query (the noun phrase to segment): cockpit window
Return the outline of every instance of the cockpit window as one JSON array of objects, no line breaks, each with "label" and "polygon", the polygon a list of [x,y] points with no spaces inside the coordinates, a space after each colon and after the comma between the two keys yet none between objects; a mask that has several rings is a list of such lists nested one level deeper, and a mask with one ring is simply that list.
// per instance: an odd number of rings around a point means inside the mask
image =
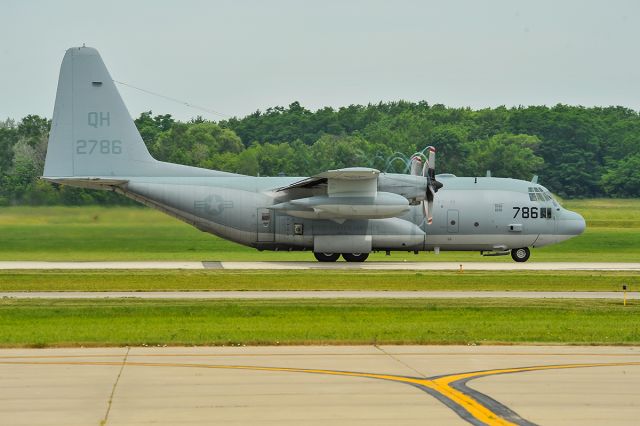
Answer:
[{"label": "cockpit window", "polygon": [[554,207],[559,208],[560,206],[559,204],[552,195],[549,190],[543,187],[541,187],[542,194],[543,194],[545,198],[553,203]]},{"label": "cockpit window", "polygon": [[558,207],[558,203],[555,200],[551,194],[546,188],[542,187],[528,187],[528,194],[531,201],[544,202],[551,201],[554,205],[554,206]]},{"label": "cockpit window", "polygon": [[532,201],[538,201],[542,202],[547,201],[547,200],[541,188],[537,187],[529,187],[528,190],[528,194],[531,202]]}]

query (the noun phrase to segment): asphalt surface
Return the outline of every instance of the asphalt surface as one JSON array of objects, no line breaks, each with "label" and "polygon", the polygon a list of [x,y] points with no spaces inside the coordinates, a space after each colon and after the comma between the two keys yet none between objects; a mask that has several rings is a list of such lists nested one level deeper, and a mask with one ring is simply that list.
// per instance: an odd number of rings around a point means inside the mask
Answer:
[{"label": "asphalt surface", "polygon": [[640,347],[474,346],[361,346],[355,347],[306,346],[296,347],[104,348],[80,349],[0,349],[0,417],[2,425],[174,425],[178,424],[201,425],[371,425],[478,424],[501,425],[637,425],[640,411]]},{"label": "asphalt surface", "polygon": [[65,270],[82,269],[86,270],[117,269],[215,269],[238,270],[310,270],[314,269],[343,270],[458,270],[497,271],[535,270],[554,271],[577,271],[581,270],[608,271],[640,271],[640,263],[573,262],[528,262],[524,263],[508,262],[371,262],[356,263],[340,262],[331,263],[309,262],[280,262],[276,261],[262,262],[224,262],[212,261],[190,262],[161,261],[101,262],[54,262],[32,261],[0,261],[0,270]]},{"label": "asphalt surface", "polygon": [[[87,292],[63,291],[58,292],[44,291],[20,292],[0,292],[0,298],[31,299],[101,299],[124,298],[148,299],[294,299],[446,299],[503,298],[549,299],[623,299],[623,292],[599,292],[577,291],[573,292],[525,291],[366,291],[361,291],[163,291],[157,291],[129,292],[125,291]],[[627,300],[640,300],[640,292],[627,292]]]}]

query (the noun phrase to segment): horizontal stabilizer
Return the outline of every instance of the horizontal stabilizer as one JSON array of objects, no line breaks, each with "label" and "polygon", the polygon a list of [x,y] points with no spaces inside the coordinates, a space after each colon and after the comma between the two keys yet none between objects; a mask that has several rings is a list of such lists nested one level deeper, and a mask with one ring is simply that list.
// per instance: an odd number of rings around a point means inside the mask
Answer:
[{"label": "horizontal stabilizer", "polygon": [[128,180],[117,179],[91,178],[81,178],[77,177],[63,178],[65,177],[57,178],[49,178],[43,177],[44,180],[54,183],[73,186],[76,187],[94,189],[108,189],[116,187],[121,187],[127,184]]}]

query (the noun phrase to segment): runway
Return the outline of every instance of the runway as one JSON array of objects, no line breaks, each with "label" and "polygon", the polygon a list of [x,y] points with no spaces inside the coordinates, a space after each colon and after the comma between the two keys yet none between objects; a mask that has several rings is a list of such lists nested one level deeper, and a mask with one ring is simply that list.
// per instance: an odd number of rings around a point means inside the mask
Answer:
[{"label": "runway", "polygon": [[0,270],[106,270],[110,269],[129,270],[160,269],[185,269],[254,270],[405,270],[428,271],[464,270],[481,271],[635,271],[640,271],[640,263],[572,262],[529,262],[525,263],[507,262],[370,262],[356,263],[342,262],[328,263],[296,261],[292,262],[267,261],[263,262],[232,262],[202,261],[196,262],[164,261],[68,262],[18,261],[0,261]]},{"label": "runway", "polygon": [[[300,291],[129,291],[98,291],[90,292],[58,291],[0,292],[0,298],[29,299],[117,299],[122,298],[145,299],[167,299],[197,300],[204,299],[210,300],[221,299],[225,300],[234,299],[279,299],[283,300],[292,299],[470,299],[493,298],[539,299],[623,299],[623,292],[559,291],[555,292],[547,291],[365,291]],[[640,300],[640,292],[627,292],[626,296],[628,300]]]},{"label": "runway", "polygon": [[640,414],[640,347],[471,346],[306,346],[296,347],[104,348],[82,349],[0,349],[0,415],[3,425],[108,425],[179,424],[202,425],[218,424],[287,425],[422,425],[426,424],[551,425],[636,425]]}]

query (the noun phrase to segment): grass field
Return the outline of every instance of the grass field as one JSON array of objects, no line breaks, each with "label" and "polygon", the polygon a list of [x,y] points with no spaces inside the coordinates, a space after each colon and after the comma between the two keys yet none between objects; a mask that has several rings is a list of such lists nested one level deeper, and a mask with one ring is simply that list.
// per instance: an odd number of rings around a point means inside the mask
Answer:
[{"label": "grass field", "polygon": [[640,324],[632,319],[640,314],[640,303],[622,307],[620,302],[588,300],[521,300],[517,302],[506,300],[449,300],[427,301],[422,300],[240,301],[176,301],[98,300],[71,301],[67,300],[6,300],[0,300],[0,347],[167,345],[382,344],[486,344],[493,343],[640,344]]},{"label": "grass field", "polygon": [[[0,299],[0,347],[164,345],[313,344],[490,344],[552,343],[563,344],[640,344],[640,303],[633,301],[627,308],[613,300],[526,300],[488,299],[477,300],[245,300],[225,301],[203,300],[24,300]],[[0,291],[215,290],[447,290],[614,291],[627,283],[635,292],[640,286],[640,274],[628,272],[499,272],[283,271],[143,271],[0,271]],[[313,260],[311,253],[260,252],[211,236],[155,211],[143,208],[112,208],[14,207],[0,209],[0,260],[52,260],[65,261],[98,260]],[[585,215],[589,228],[584,235],[552,247],[533,250],[533,261],[638,261],[640,257],[640,200],[586,200],[565,202],[566,206]],[[475,253],[412,254],[396,253],[389,257],[374,253],[372,260],[473,261],[512,261],[505,257],[484,258]]]},{"label": "grass field", "polygon": [[640,290],[640,274],[631,272],[543,271],[516,272],[508,271],[495,272],[473,271],[461,273],[456,272],[364,271],[230,271],[208,270],[197,271],[187,270],[161,271],[146,270],[138,271],[1,271],[0,276],[0,291],[165,291],[212,290],[378,290],[400,291],[404,290],[497,291],[619,291],[624,283],[633,291]]},{"label": "grass field", "polygon": [[[213,261],[264,260],[313,260],[312,253],[261,252],[229,242],[197,230],[177,220],[146,208],[52,207],[0,207],[0,260],[208,260]],[[586,218],[588,229],[583,235],[554,246],[532,250],[532,261],[637,261],[640,257],[640,200],[593,199],[564,202],[567,208],[580,212]],[[482,257],[477,253],[444,253],[437,255],[430,253],[415,255],[404,252],[394,252],[390,257],[380,253],[371,255],[371,260],[470,261],[512,261],[509,257]]]}]

